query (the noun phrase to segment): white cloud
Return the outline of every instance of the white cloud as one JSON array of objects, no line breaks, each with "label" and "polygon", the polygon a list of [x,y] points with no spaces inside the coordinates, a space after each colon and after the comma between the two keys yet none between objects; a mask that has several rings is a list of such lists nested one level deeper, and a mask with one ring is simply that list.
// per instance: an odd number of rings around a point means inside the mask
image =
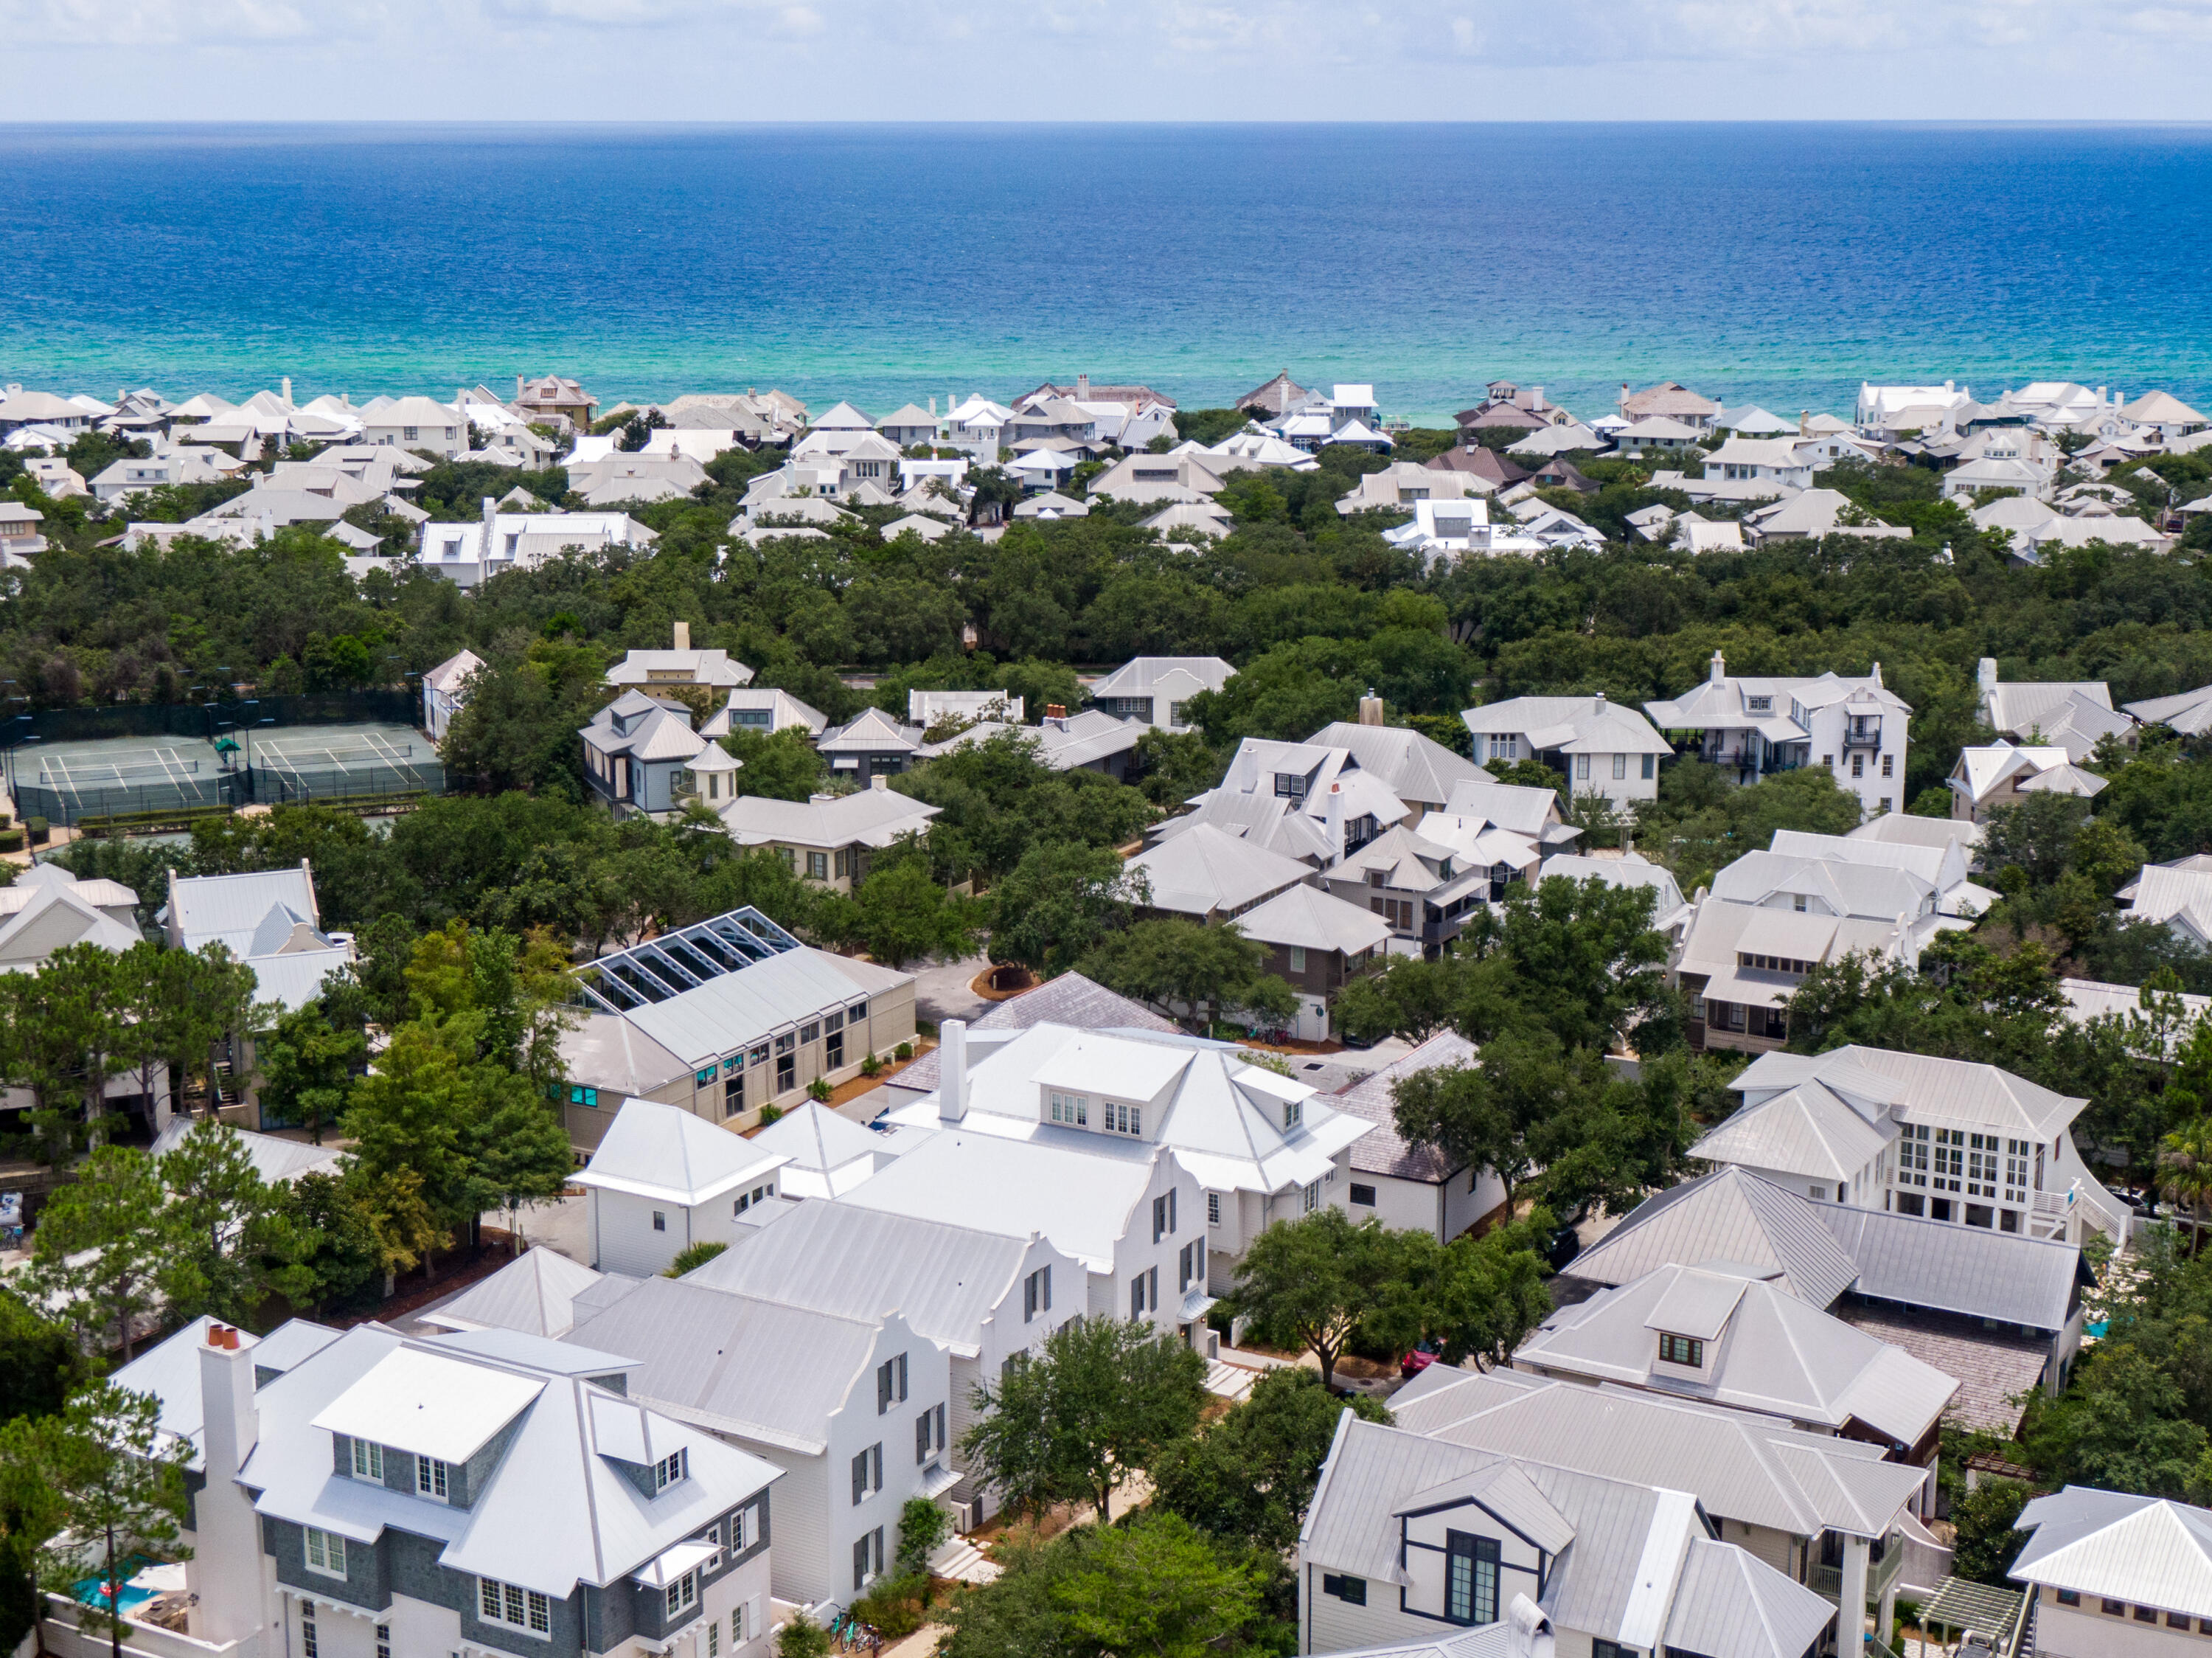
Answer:
[{"label": "white cloud", "polygon": [[284,0],[0,0],[0,37],[16,48],[46,46],[143,48],[191,44],[228,45],[241,42],[273,42],[307,36],[310,26],[297,7]]}]

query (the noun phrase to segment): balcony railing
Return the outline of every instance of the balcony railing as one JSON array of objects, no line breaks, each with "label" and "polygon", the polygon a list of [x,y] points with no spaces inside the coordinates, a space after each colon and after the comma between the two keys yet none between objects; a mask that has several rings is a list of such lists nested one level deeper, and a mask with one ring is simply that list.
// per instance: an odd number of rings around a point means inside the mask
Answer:
[{"label": "balcony railing", "polygon": [[[1892,1537],[1882,1558],[1869,1562],[1867,1582],[1867,1597],[1869,1606],[1877,1604],[1884,1593],[1896,1580],[1901,1570],[1905,1551],[1901,1537]],[[1832,1602],[1839,1600],[1842,1587],[1842,1568],[1815,1564],[1808,1569],[1807,1586]]]}]

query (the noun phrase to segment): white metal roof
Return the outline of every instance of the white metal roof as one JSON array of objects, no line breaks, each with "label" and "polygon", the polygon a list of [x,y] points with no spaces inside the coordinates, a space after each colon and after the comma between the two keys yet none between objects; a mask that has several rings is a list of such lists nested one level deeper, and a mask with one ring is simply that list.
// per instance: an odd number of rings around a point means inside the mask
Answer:
[{"label": "white metal roof", "polygon": [[419,1322],[453,1331],[495,1327],[556,1339],[567,1333],[574,1324],[574,1295],[600,1281],[603,1275],[540,1244],[497,1271],[418,1315]]},{"label": "white metal roof", "polygon": [[2015,1524],[2030,1537],[2009,1570],[2020,1580],[2202,1618],[2212,1618],[2212,1511],[2167,1500],[2068,1484],[2058,1492],[2031,1499]]},{"label": "white metal roof", "polygon": [[624,1101],[584,1170],[573,1178],[577,1183],[691,1208],[781,1167],[789,1159],[678,1106],[635,1098]]},{"label": "white metal roof", "polygon": [[415,1348],[401,1348],[386,1355],[311,1419],[313,1427],[455,1463],[465,1461],[538,1397],[546,1384],[528,1376],[473,1367]]}]

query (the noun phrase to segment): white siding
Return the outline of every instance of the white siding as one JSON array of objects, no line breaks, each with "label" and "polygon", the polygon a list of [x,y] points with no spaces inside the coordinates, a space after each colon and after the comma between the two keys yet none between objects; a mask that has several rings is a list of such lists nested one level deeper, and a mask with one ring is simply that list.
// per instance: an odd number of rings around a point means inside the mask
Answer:
[{"label": "white siding", "polygon": [[808,1605],[830,1597],[828,1506],[835,1478],[823,1456],[812,1456],[725,1434],[719,1436],[786,1470],[786,1477],[775,1484],[770,1520],[770,1578],[776,1598]]},{"label": "white siding", "polygon": [[[1441,1240],[1449,1235],[1442,1230],[1443,1204],[1435,1184],[1395,1176],[1369,1173],[1354,1170],[1341,1187],[1346,1211],[1355,1222],[1374,1218],[1393,1230],[1425,1231]],[[1377,1202],[1371,1206],[1351,1203],[1348,1187],[1353,1184],[1373,1186]]]},{"label": "white siding", "polygon": [[1441,1638],[1459,1632],[1452,1626],[1401,1612],[1398,1586],[1377,1578],[1368,1580],[1369,1604],[1360,1607],[1322,1593],[1322,1567],[1309,1564],[1302,1568],[1301,1588],[1305,1614],[1302,1652],[1319,1655]]},{"label": "white siding", "polygon": [[[690,1215],[684,1208],[594,1187],[591,1192],[597,1259],[592,1264],[599,1270],[647,1277],[662,1272],[689,1244]],[[665,1231],[654,1231],[652,1220],[656,1210],[665,1216]]]},{"label": "white siding", "polygon": [[2047,1658],[2185,1658],[2205,1652],[2207,1642],[2189,1631],[2174,1630],[2100,1612],[2098,1598],[2084,1594],[2081,1608],[2058,1606],[2048,1588],[2038,1590],[2043,1602],[2037,1609],[2036,1651]]}]

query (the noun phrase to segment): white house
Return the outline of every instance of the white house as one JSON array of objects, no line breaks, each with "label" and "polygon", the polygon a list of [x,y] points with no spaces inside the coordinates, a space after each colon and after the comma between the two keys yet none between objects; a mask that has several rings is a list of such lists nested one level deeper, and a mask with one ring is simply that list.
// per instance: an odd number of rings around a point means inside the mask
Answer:
[{"label": "white house", "polygon": [[2031,1498],[2015,1525],[2027,1539],[2008,1570],[2032,1595],[2036,1658],[2182,1658],[2197,1649],[2212,1630],[2212,1511],[2166,1499],[2069,1484],[2057,1492]]},{"label": "white house", "polygon": [[1691,1148],[1692,1157],[1741,1167],[1808,1198],[1968,1227],[2078,1243],[2091,1228],[2124,1242],[2129,1232],[2128,1211],[2090,1173],[2072,1142],[2069,1125],[2088,1101],[2061,1096],[1992,1065],[1853,1045],[1809,1057],[1780,1052],[1762,1053],[1730,1083],[1745,1105]]},{"label": "white house", "polygon": [[721,649],[696,649],[691,645],[689,623],[679,619],[672,625],[671,649],[631,649],[606,671],[605,682],[611,686],[652,690],[666,686],[696,686],[721,692],[750,685],[754,670]]},{"label": "white house", "polygon": [[466,700],[468,680],[484,666],[483,660],[466,648],[424,673],[422,680],[422,729],[434,742],[442,742],[453,716]]},{"label": "white house", "polygon": [[1597,792],[1619,805],[1656,797],[1658,764],[1673,752],[1664,737],[1634,708],[1612,704],[1601,692],[1592,697],[1522,697],[1464,710],[1460,717],[1474,737],[1478,761],[1538,760],[1561,773],[1576,795]]},{"label": "white house", "polygon": [[623,1102],[586,1165],[574,1179],[588,1191],[591,1265],[599,1270],[641,1277],[662,1272],[685,1250],[704,1243],[729,1244],[758,1222],[744,1218],[752,1209],[777,1196],[779,1173],[788,1159],[676,1106],[634,1098]]},{"label": "white house", "polygon": [[1773,486],[1775,493],[1810,489],[1820,458],[1790,437],[1761,437],[1733,436],[1705,458],[1704,474],[1705,479],[1763,484]]},{"label": "white house", "polygon": [[740,846],[769,848],[796,874],[840,892],[849,892],[865,879],[875,854],[906,838],[924,833],[943,808],[888,789],[879,776],[872,787],[850,794],[815,795],[805,803],[744,795],[720,809],[722,820],[732,838]]},{"label": "white house", "polygon": [[[1086,1309],[1086,1268],[1039,1233],[1024,1237],[834,1201],[799,1202],[773,1225],[760,1228],[688,1276],[685,1282],[868,1322],[894,1308],[910,1329],[945,1352],[950,1387],[946,1467],[963,1469],[956,1448],[976,1418],[972,1395],[979,1384],[996,1381],[1015,1355],[1037,1350],[1047,1335]],[[971,1505],[966,1531],[985,1516],[986,1498],[974,1478],[965,1476],[951,1490],[953,1500]],[[825,1112],[824,1128],[838,1123],[880,1143],[891,1140]],[[875,1155],[887,1164],[892,1154],[884,1149]],[[927,1466],[917,1444],[916,1466]]]},{"label": "white house", "polygon": [[471,447],[471,425],[461,409],[420,395],[374,402],[362,410],[362,441],[371,445],[391,445],[411,451],[426,451],[442,455],[455,455]]},{"label": "white house", "polygon": [[1972,401],[1971,390],[1947,380],[1942,386],[1876,385],[1862,382],[1853,422],[1862,436],[1888,442],[1929,430],[1948,430],[1958,411]]},{"label": "white house", "polygon": [[778,1470],[769,1582],[775,1598],[818,1608],[848,1603],[888,1572],[898,1546],[899,1509],[910,1496],[933,1496],[949,1488],[951,1373],[946,1350],[917,1333],[895,1308],[848,1318],[692,1282],[610,1277],[577,1297],[577,1322],[562,1344],[595,1351],[616,1349],[649,1356],[624,1371],[629,1399]]},{"label": "white house", "polygon": [[[1202,1317],[1208,1285],[1225,1292],[1249,1241],[1271,1222],[1346,1203],[1346,1149],[1371,1126],[1333,1107],[1309,1085],[1255,1065],[1230,1046],[1159,1032],[1089,1032],[1046,1021],[1004,1035],[959,1030],[961,1064],[948,1040],[935,1093],[885,1113],[886,1123],[935,1133],[846,1200],[1021,1235],[1034,1228],[1085,1263],[1091,1275],[1091,1309],[1134,1317],[1185,1308],[1170,1325]],[[1152,1203],[1148,1228],[1131,1207],[1139,1198]],[[1138,1272],[1148,1275],[1143,1290],[1127,1290]],[[1092,1217],[1070,1213],[1079,1198]]]},{"label": "white house", "polygon": [[1427,814],[1420,820],[1422,837],[1455,851],[1465,866],[1488,869],[1491,900],[1503,899],[1511,881],[1535,881],[1541,865],[1570,851],[1583,831],[1565,822],[1557,790],[1495,782],[1486,776],[1454,783],[1444,808]]},{"label": "white house", "polygon": [[1904,783],[1911,707],[1882,685],[1879,662],[1864,679],[1826,674],[1817,677],[1730,677],[1720,651],[1715,650],[1707,680],[1677,698],[1649,701],[1643,706],[1660,730],[1700,733],[1695,757],[1732,771],[1740,783],[1753,783],[1770,773],[1816,763],[1832,773],[1839,787],[1856,795],[1867,814],[1893,811]]},{"label": "white house", "polygon": [[1345,1206],[1355,1221],[1374,1218],[1393,1230],[1422,1230],[1445,1243],[1499,1213],[1508,1197],[1504,1183],[1492,1171],[1455,1163],[1433,1145],[1408,1143],[1396,1129],[1395,1088],[1403,1080],[1418,1073],[1472,1065],[1475,1059],[1475,1047],[1455,1032],[1446,1031],[1431,1038],[1404,1056],[1328,1100],[1333,1108],[1374,1125],[1352,1144]]},{"label": "white house", "polygon": [[[1725,1652],[1731,1658],[1805,1658],[1836,1622],[1836,1606],[1732,1538],[1725,1541],[1698,1488],[1664,1484],[1628,1471],[1603,1473],[1503,1449],[1359,1420],[1344,1411],[1297,1545],[1300,1651],[1547,1655]],[[1869,1539],[1854,1535],[1854,1587],[1864,1584]],[[1752,1454],[1739,1451],[1730,1470],[1752,1465]]]},{"label": "white house", "polygon": [[587,554],[614,546],[644,547],[658,539],[657,533],[622,512],[502,513],[491,497],[484,498],[480,519],[463,523],[426,521],[420,526],[416,563],[463,588],[473,588],[508,569],[533,570],[570,552]]}]

